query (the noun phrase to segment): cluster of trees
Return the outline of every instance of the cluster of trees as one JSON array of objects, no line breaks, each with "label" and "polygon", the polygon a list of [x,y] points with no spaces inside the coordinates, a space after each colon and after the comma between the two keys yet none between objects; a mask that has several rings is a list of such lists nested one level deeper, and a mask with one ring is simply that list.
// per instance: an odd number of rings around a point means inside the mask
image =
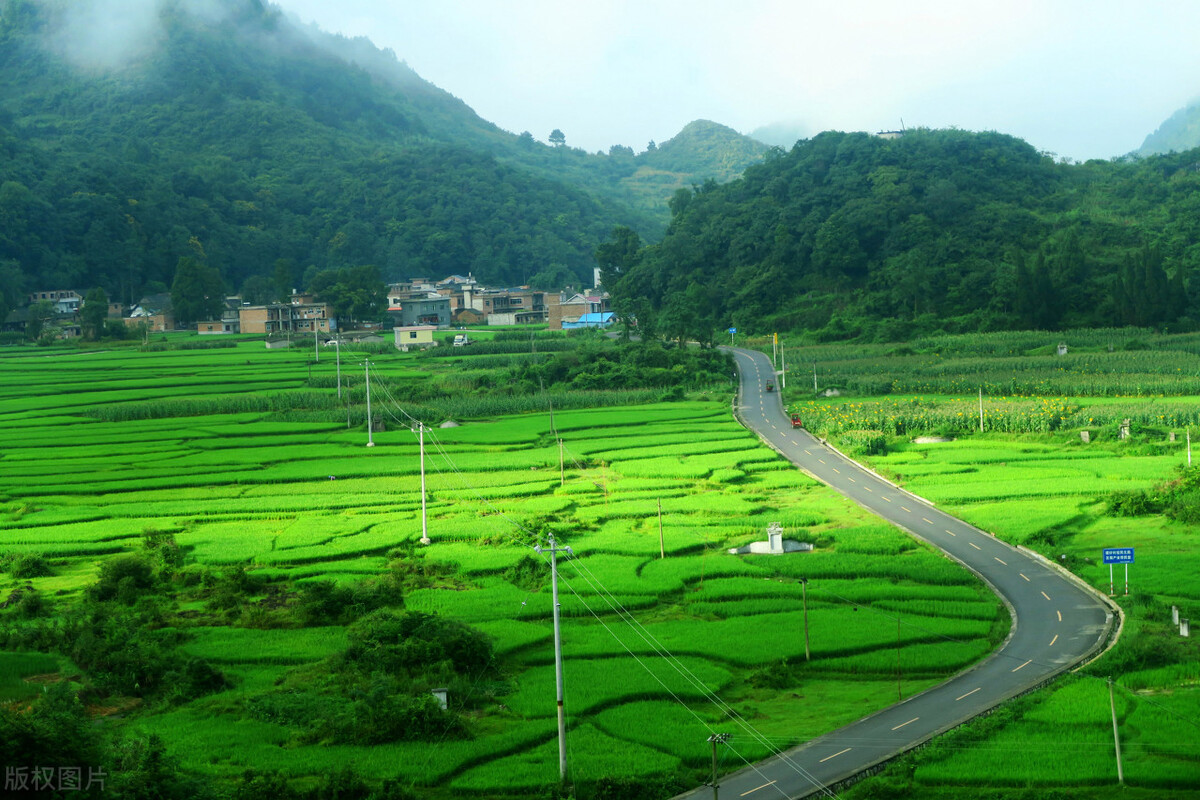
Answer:
[{"label": "cluster of trees", "polygon": [[618,228],[596,253],[619,314],[636,316],[643,329],[704,340],[727,326],[756,331],[807,330],[818,339],[862,337],[890,341],[928,332],[1137,324],[1189,328],[1197,324],[1188,278],[1200,263],[1200,171],[1200,150],[1145,159],[1060,163],[1013,137],[992,133],[915,130],[894,141],[863,134],[823,133],[786,151],[775,149],[740,180],[722,186],[712,182],[677,192],[671,203],[673,222],[661,243],[640,247],[632,230]]},{"label": "cluster of trees", "polygon": [[[71,4],[0,0],[0,84],[7,106],[0,118],[0,280],[9,309],[33,287],[101,286],[115,299],[132,304],[154,285],[172,286],[181,258],[217,269],[227,289],[262,291],[280,260],[294,266],[288,285],[299,286],[306,268],[337,269],[374,265],[386,276],[474,273],[482,282],[519,284],[550,268],[555,277],[582,284],[590,275],[592,250],[616,221],[639,225],[639,215],[568,184],[545,169],[515,161],[516,137],[494,131],[459,102],[413,77],[406,93],[341,60],[331,36],[321,46],[266,5],[213,22],[172,3],[162,15],[164,41],[144,60],[112,73],[78,71],[45,47],[45,33]],[[184,317],[204,316],[205,309],[183,304]]]},{"label": "cluster of trees", "polygon": [[512,369],[502,385],[512,390],[533,393],[544,387],[557,387],[583,390],[652,388],[677,390],[677,396],[681,396],[684,389],[703,387],[727,381],[734,370],[731,358],[717,350],[680,347],[665,347],[657,341],[633,341],[616,343],[603,339],[593,339],[576,348],[556,353],[549,359],[536,363],[527,363]]},{"label": "cluster of trees", "polygon": [[[215,570],[189,561],[171,533],[148,530],[138,550],[102,561],[97,579],[74,601],[51,600],[28,584],[18,585],[0,607],[0,650],[58,652],[84,673],[56,684],[31,704],[0,705],[0,768],[12,770],[70,767],[104,776],[84,796],[184,798],[279,798],[408,800],[412,795],[397,785],[371,786],[351,772],[330,776],[311,790],[295,790],[280,776],[249,773],[233,786],[185,775],[157,737],[126,737],[109,726],[96,726],[85,705],[103,705],[111,698],[139,698],[148,705],[179,705],[230,686],[221,670],[181,649],[189,624],[222,624],[253,628],[348,625],[348,648],[310,670],[293,686],[251,697],[246,704],[256,715],[295,728],[303,741],[368,744],[405,739],[442,740],[467,733],[460,709],[443,710],[428,692],[432,686],[449,686],[461,698],[481,702],[476,682],[482,677],[498,680],[490,639],[464,624],[432,614],[400,611],[405,591],[445,579],[445,565],[426,565],[420,555],[403,549],[394,551],[386,573],[350,586],[321,581],[300,583],[270,582],[237,566]],[[0,554],[0,571],[19,581],[53,574],[53,563],[35,553]],[[194,602],[186,622],[179,605],[182,600]]]}]

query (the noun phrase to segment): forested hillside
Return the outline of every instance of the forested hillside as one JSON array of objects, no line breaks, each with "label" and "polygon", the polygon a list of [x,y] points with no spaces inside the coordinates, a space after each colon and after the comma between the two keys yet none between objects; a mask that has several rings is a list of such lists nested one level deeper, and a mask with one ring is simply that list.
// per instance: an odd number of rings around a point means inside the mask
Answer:
[{"label": "forested hillside", "polygon": [[423,80],[387,50],[302,27],[260,0],[163,1],[139,48],[94,29],[69,0],[0,0],[0,276],[9,304],[31,289],[104,287],[112,298],[130,302],[156,284],[169,284],[180,256],[200,258],[219,269],[230,292],[253,276],[270,276],[282,260],[299,286],[305,270],[376,264],[385,278],[473,272],[484,283],[553,286],[590,280],[594,248],[617,223],[631,226],[654,239],[664,230],[671,185],[649,200],[623,187],[620,180],[637,171],[637,161],[590,154],[501,131],[453,96]]},{"label": "forested hillside", "polygon": [[1188,150],[1200,146],[1200,103],[1193,103],[1175,112],[1151,134],[1147,136],[1137,153],[1144,156]]},{"label": "forested hillside", "polygon": [[1078,165],[1059,163],[1020,140],[996,133],[914,130],[893,141],[866,134],[823,133],[787,151],[775,150],[737,182],[678,192],[671,204],[675,215],[665,239],[644,249],[608,246],[602,252],[621,311],[666,334],[706,337],[730,325],[749,331],[803,330],[820,339],[867,338],[890,342],[929,332],[1135,324],[1189,330],[1200,317],[1188,293],[1191,274],[1200,263],[1200,152]]}]

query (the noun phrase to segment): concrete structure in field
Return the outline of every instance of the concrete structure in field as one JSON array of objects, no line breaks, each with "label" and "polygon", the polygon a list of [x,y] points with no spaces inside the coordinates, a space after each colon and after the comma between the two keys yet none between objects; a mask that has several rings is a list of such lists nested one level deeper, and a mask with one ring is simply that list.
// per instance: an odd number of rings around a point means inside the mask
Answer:
[{"label": "concrete structure in field", "polygon": [[615,320],[615,315],[613,311],[603,312],[587,313],[582,315],[577,319],[564,319],[561,324],[561,329],[566,330],[585,328],[605,328],[611,326]]},{"label": "concrete structure in field", "polygon": [[495,290],[480,290],[471,296],[471,306],[485,314],[489,325],[539,324],[547,320],[546,293],[529,289],[527,286],[513,289]]},{"label": "concrete structure in field", "polygon": [[607,293],[599,290],[593,290],[587,293],[577,293],[552,295],[548,298],[547,313],[548,328],[552,330],[564,330],[564,320],[577,321],[584,315],[608,312],[610,308],[609,297]]},{"label": "concrete structure in field", "polygon": [[325,303],[305,302],[296,303],[243,306],[239,309],[239,324],[241,333],[259,333],[269,335],[292,333],[330,332],[335,326],[328,316],[328,307]]},{"label": "concrete structure in field", "polygon": [[33,292],[28,295],[28,303],[30,304],[41,301],[51,302],[56,314],[73,314],[79,310],[83,301],[83,296],[76,290],[45,290]]},{"label": "concrete structure in field", "polygon": [[439,327],[448,327],[451,322],[451,299],[435,294],[433,296],[405,297],[394,295],[389,297],[388,313],[398,327],[428,326]]},{"label": "concrete structure in field", "polygon": [[130,311],[130,316],[124,319],[126,326],[148,325],[150,332],[160,332],[174,330],[176,326],[169,292],[146,296]]},{"label": "concrete structure in field", "polygon": [[414,347],[424,348],[438,345],[433,338],[433,332],[437,330],[437,326],[429,325],[419,325],[417,326],[398,326],[393,328],[396,348],[405,352]]},{"label": "concrete structure in field", "polygon": [[768,537],[767,541],[753,542],[743,547],[733,548],[727,551],[731,554],[782,554],[796,552],[805,552],[812,551],[815,547],[810,543],[805,543],[783,538],[781,525],[777,522],[772,522],[767,530]]}]

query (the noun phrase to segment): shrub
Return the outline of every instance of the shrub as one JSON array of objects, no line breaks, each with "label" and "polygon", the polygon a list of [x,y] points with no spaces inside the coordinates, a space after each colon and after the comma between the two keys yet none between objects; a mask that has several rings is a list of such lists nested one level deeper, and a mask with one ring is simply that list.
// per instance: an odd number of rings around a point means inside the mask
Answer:
[{"label": "shrub", "polygon": [[0,564],[14,579],[23,580],[33,578],[51,576],[53,572],[48,562],[42,555],[35,553],[13,554],[0,558]]},{"label": "shrub", "polygon": [[1139,516],[1157,513],[1161,510],[1161,505],[1158,500],[1144,490],[1126,490],[1111,493],[1106,500],[1106,512],[1111,515],[1118,516]]},{"label": "shrub", "polygon": [[110,558],[102,563],[97,582],[86,590],[89,598],[100,602],[115,600],[126,605],[132,605],[139,596],[156,588],[157,580],[151,565],[142,555],[130,554]]},{"label": "shrub", "polygon": [[348,632],[348,646],[345,657],[348,662],[367,672],[380,671],[391,673],[417,669],[428,674],[436,665],[443,665],[460,674],[482,672],[492,661],[492,644],[483,634],[458,621],[420,612],[394,613],[383,608],[369,614],[351,626]]}]

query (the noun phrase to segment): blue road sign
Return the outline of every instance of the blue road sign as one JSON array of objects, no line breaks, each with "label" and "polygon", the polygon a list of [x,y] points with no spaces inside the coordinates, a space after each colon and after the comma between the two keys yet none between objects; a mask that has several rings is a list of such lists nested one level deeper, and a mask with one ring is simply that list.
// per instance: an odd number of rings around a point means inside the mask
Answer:
[{"label": "blue road sign", "polygon": [[728,330],[731,334],[735,334],[737,332],[736,328],[732,327],[731,326]]},{"label": "blue road sign", "polygon": [[1105,548],[1103,551],[1103,564],[1129,564],[1134,563],[1134,548]]}]

